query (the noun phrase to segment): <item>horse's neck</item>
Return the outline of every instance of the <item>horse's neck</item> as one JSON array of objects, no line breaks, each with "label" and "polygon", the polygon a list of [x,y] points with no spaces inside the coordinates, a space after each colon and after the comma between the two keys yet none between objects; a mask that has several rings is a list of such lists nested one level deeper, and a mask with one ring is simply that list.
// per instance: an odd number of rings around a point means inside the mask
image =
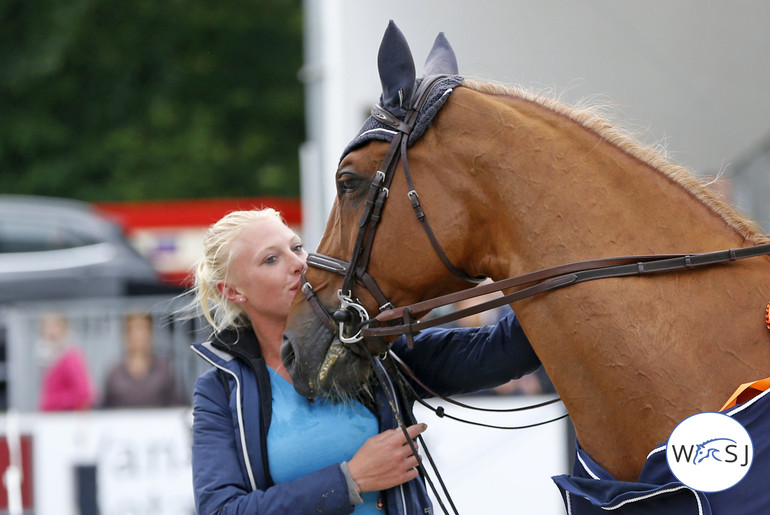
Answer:
[{"label": "horse's neck", "polygon": [[[678,422],[694,412],[719,409],[733,389],[741,383],[770,375],[770,340],[762,322],[763,308],[770,299],[768,259],[756,258],[749,261],[702,270],[640,278],[608,279],[570,287],[514,305],[524,328],[569,410],[583,447],[620,479],[635,479],[648,452],[665,439]],[[570,121],[555,116],[530,113],[519,122],[533,124],[532,132],[541,136],[506,142],[516,156],[509,161],[509,178],[499,178],[490,205],[507,206],[509,226],[503,228],[495,250],[498,256],[516,256],[505,266],[504,257],[493,263],[492,275],[500,278],[568,262],[611,256],[658,253],[689,253],[746,246],[745,239],[695,196],[669,178]]]},{"label": "horse's neck", "polygon": [[[715,249],[725,245],[740,246],[745,244],[742,238],[733,230],[700,199],[660,171],[604,140],[596,133],[578,126],[575,122],[547,112],[532,120],[533,130],[542,132],[541,138],[520,140],[512,144],[519,155],[529,146],[529,155],[513,162],[508,177],[515,177],[514,192],[501,192],[515,195],[519,219],[532,218],[527,212],[539,213],[537,224],[528,224],[530,240],[537,239],[543,245],[550,245],[552,259],[556,260],[567,254],[582,259],[581,253],[590,252],[589,257],[595,257],[595,251],[641,253],[692,252]],[[549,145],[548,152],[539,147]]]},{"label": "horse's neck", "polygon": [[470,149],[471,169],[481,162],[490,180],[474,182],[474,188],[486,190],[478,201],[500,208],[494,210],[494,219],[480,222],[494,227],[508,237],[489,238],[481,231],[477,232],[472,247],[479,249],[481,254],[501,256],[489,266],[493,275],[516,275],[567,262],[623,255],[688,253],[704,252],[751,245],[727,217],[717,213],[697,188],[688,189],[651,165],[564,116],[530,101],[511,99],[500,116],[516,116],[515,130],[501,131],[500,125],[486,123],[487,136],[480,134],[478,139],[496,142],[497,148]]}]

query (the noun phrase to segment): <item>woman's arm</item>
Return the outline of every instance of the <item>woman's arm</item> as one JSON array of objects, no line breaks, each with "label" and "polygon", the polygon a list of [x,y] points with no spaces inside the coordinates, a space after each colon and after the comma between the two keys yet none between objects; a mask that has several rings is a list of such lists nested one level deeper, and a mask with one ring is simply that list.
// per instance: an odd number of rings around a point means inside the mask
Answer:
[{"label": "woman's arm", "polygon": [[393,350],[415,373],[428,387],[439,393],[447,395],[473,392],[494,387],[539,369],[540,361],[529,343],[513,311],[495,324],[481,327],[448,329],[428,329],[416,335],[413,349],[408,348],[404,337],[399,338],[393,345]]}]

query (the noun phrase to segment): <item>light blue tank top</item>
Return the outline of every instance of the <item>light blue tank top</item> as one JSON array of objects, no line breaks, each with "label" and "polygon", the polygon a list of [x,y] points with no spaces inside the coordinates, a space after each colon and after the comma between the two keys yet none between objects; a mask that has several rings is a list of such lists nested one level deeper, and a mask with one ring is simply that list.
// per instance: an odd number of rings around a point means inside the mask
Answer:
[{"label": "light blue tank top", "polygon": [[[267,445],[270,473],[275,483],[290,481],[333,464],[349,461],[368,438],[378,433],[378,423],[376,418],[361,402],[335,403],[318,397],[313,403],[296,393],[292,385],[268,366],[272,392],[272,415],[267,437]],[[355,515],[382,514],[382,510],[377,507],[380,492],[369,492],[362,494],[364,504],[355,506]]]}]

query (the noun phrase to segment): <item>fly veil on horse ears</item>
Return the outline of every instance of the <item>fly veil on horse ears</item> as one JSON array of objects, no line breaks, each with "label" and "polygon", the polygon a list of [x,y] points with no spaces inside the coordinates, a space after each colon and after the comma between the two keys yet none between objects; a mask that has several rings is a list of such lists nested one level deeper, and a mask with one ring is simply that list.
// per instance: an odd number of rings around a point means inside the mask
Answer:
[{"label": "fly veil on horse ears", "polygon": [[372,108],[372,116],[366,120],[357,136],[347,145],[342,154],[341,159],[351,151],[372,140],[392,141],[397,131],[407,128],[405,124],[407,115],[418,97],[417,92],[421,84],[434,82],[429,78],[443,76],[435,84],[424,105],[417,113],[417,118],[409,132],[408,142],[410,146],[424,134],[436,114],[451,93],[453,88],[462,83],[463,78],[458,75],[458,66],[454,52],[443,32],[438,34],[424,65],[422,77],[416,78],[415,66],[411,51],[403,34],[391,19],[388,25],[379,48],[378,57],[378,67],[382,90],[379,103]]}]

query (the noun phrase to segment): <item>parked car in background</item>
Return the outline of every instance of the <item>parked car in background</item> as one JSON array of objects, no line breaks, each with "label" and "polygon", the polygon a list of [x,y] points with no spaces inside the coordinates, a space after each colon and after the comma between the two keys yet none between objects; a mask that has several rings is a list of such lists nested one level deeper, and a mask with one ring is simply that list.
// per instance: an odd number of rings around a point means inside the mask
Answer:
[{"label": "parked car in background", "polygon": [[146,295],[171,292],[170,288],[162,283],[152,265],[132,248],[120,227],[107,219],[88,203],[59,198],[15,195],[0,195],[0,302],[106,296]]}]

